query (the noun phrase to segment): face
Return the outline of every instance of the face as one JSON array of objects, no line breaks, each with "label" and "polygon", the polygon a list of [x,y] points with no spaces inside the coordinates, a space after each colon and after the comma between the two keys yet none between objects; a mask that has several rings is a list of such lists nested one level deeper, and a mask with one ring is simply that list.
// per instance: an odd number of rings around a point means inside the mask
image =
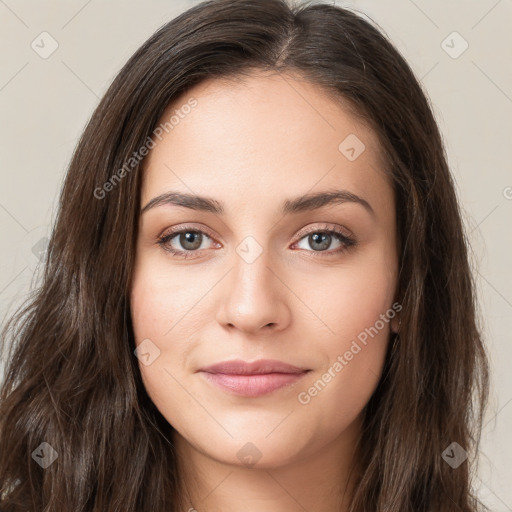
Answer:
[{"label": "face", "polygon": [[[173,427],[182,445],[225,463],[241,465],[250,460],[265,468],[297,461],[343,441],[358,424],[381,375],[390,332],[395,329],[397,261],[394,195],[384,171],[377,136],[352,116],[342,103],[328,97],[322,89],[294,75],[255,75],[242,83],[212,80],[197,85],[172,105],[161,119],[164,124],[177,109],[179,121],[161,135],[145,161],[139,231],[131,297],[131,309],[140,370],[146,390],[158,409]],[[250,362],[273,359],[300,369],[297,374],[271,364],[260,368],[262,375],[239,375],[245,368],[224,369],[224,374],[201,371],[210,365],[235,360]],[[191,97],[198,101],[194,108],[182,108]],[[196,202],[170,193],[205,198]]]}]

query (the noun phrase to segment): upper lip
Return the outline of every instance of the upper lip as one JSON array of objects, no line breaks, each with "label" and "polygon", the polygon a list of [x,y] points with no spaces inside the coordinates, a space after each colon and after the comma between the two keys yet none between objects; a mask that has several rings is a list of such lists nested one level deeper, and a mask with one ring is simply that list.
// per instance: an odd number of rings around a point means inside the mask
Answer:
[{"label": "upper lip", "polygon": [[236,360],[225,361],[201,368],[200,371],[211,373],[218,373],[236,375],[251,375],[277,373],[284,373],[288,374],[301,373],[308,371],[308,369],[295,366],[286,363],[282,361],[276,360],[264,359],[251,362],[248,362],[238,359]]}]

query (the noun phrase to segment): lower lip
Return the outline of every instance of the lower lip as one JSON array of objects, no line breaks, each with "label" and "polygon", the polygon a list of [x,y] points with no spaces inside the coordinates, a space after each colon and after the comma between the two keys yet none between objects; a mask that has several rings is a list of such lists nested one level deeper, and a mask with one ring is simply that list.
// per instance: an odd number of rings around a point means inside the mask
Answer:
[{"label": "lower lip", "polygon": [[201,372],[207,380],[226,391],[240,396],[253,397],[261,396],[294,383],[301,379],[307,372],[286,374],[282,373],[278,373],[251,375],[236,375],[216,373]]}]

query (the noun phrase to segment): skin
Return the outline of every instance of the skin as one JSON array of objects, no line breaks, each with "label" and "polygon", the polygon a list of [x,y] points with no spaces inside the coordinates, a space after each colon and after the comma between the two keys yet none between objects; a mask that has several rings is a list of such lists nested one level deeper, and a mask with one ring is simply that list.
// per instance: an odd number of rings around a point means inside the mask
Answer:
[{"label": "skin", "polygon": [[[398,265],[393,188],[383,170],[382,152],[376,135],[349,112],[345,105],[298,75],[255,74],[241,82],[210,80],[200,83],[168,107],[161,119],[165,120],[192,96],[199,104],[159,141],[146,158],[141,196],[141,207],[163,192],[176,191],[211,197],[225,205],[223,215],[168,204],[150,208],[141,215],[131,298],[131,308],[136,345],[148,338],[161,352],[149,366],[138,362],[147,393],[175,430],[174,439],[187,496],[185,504],[201,512],[258,511],[278,512],[347,510],[352,478],[359,465],[355,447],[360,435],[364,409],[381,376],[391,330],[396,331],[397,319],[386,323],[334,377],[307,404],[299,403],[298,394],[308,390],[344,354],[361,332],[373,325],[394,303]],[[198,371],[202,366],[237,358],[250,361],[267,357],[312,370],[301,381],[259,397],[236,397],[208,383]],[[285,200],[310,193],[343,188],[365,199],[373,208],[374,216],[356,201],[332,204],[316,210],[282,215],[279,208]],[[188,260],[167,252],[156,241],[172,227],[188,226],[205,232],[199,249]],[[357,239],[357,245],[343,252],[335,252],[344,245],[333,236],[323,252],[308,235],[325,232],[325,224]],[[337,147],[351,133],[365,143],[365,150],[351,162]],[[249,264],[236,250],[248,235],[254,238],[263,252]],[[262,455],[249,467],[237,454],[247,442]],[[184,251],[194,245],[177,235],[166,245]]]}]

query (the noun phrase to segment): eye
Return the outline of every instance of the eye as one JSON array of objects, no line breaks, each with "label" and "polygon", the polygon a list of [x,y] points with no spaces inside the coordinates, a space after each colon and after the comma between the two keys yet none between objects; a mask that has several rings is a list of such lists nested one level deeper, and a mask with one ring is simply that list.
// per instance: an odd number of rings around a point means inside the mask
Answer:
[{"label": "eye", "polygon": [[[341,253],[357,245],[356,240],[341,232],[339,228],[328,225],[324,225],[310,230],[295,243],[292,247],[296,246],[301,249],[314,253],[321,253],[325,252],[326,254],[318,254],[319,257],[326,257]],[[205,231],[197,228],[184,226],[179,229],[172,230],[158,239],[157,244],[161,246],[164,250],[178,257],[187,258],[193,258],[198,253],[207,248],[208,244],[203,244],[208,240],[214,241]],[[338,244],[338,248],[327,251],[334,242]],[[176,248],[172,243],[175,238],[175,244],[179,244],[182,248]],[[303,246],[299,245],[303,242]]]},{"label": "eye", "polygon": [[[296,244],[300,249],[304,249],[310,252],[317,253],[327,252],[324,254],[318,254],[319,257],[330,256],[341,253],[357,245],[357,243],[355,239],[346,235],[337,227],[329,229],[330,225],[325,225],[325,226],[308,231]],[[332,246],[333,242],[337,242],[339,247],[334,250],[326,251]],[[314,249],[311,251],[308,249]]]},{"label": "eye", "polygon": [[[172,254],[186,258],[193,257],[195,253],[206,248],[203,243],[207,239],[211,240],[210,236],[203,231],[196,228],[188,227],[185,226],[178,230],[174,230],[170,233],[166,234],[158,239],[157,243],[165,250]],[[183,249],[175,249],[171,243],[173,239],[176,239]]]}]

